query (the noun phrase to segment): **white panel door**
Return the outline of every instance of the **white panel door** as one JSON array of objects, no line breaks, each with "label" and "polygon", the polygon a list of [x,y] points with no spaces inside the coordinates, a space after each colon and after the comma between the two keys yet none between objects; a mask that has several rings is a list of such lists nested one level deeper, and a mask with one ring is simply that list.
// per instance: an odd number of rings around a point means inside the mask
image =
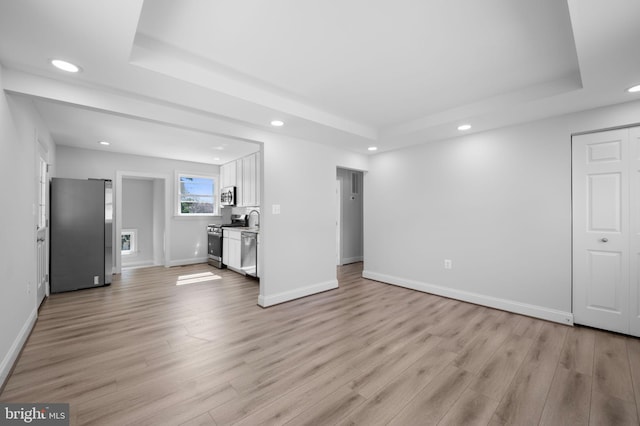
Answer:
[{"label": "white panel door", "polygon": [[628,128],[573,137],[572,155],[573,171],[573,305],[575,323],[626,333],[629,332],[630,261],[629,240],[629,209],[630,161]]},{"label": "white panel door", "polygon": [[38,168],[38,175],[37,177],[38,187],[36,191],[38,195],[38,207],[37,205],[38,216],[36,219],[36,305],[38,308],[49,294],[48,281],[49,252],[48,247],[48,201],[49,179],[48,166],[43,152],[39,152],[37,160]]},{"label": "white panel door", "polygon": [[640,127],[629,128],[629,149],[630,155],[629,159],[630,173],[630,231],[629,235],[630,271],[630,289],[629,306],[630,310],[629,329],[629,334],[636,336],[640,336]]}]

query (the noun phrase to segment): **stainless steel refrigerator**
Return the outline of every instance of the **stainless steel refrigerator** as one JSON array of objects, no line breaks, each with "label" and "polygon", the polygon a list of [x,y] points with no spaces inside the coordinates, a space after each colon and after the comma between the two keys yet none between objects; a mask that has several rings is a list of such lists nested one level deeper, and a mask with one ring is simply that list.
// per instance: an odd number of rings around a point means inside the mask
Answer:
[{"label": "stainless steel refrigerator", "polygon": [[50,291],[56,293],[106,285],[111,284],[113,238],[112,234],[113,212],[112,180],[92,179],[85,180],[61,178],[53,178],[51,182],[50,203]]}]

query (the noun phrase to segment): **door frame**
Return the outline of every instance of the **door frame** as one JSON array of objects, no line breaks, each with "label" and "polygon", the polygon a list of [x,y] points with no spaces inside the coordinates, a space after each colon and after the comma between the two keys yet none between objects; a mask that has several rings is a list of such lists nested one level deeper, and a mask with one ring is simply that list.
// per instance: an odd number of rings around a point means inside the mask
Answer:
[{"label": "door frame", "polygon": [[[143,178],[153,180],[161,180],[164,184],[164,205],[165,209],[164,220],[163,247],[162,260],[161,265],[167,267],[169,266],[167,252],[167,247],[170,247],[170,227],[169,212],[172,212],[171,207],[171,193],[167,190],[172,187],[170,185],[172,177],[168,174],[163,173],[141,172],[126,171],[118,170],[116,173],[116,179],[114,183],[114,211],[113,242],[113,252],[114,265],[113,272],[119,275],[122,271],[122,258],[120,248],[119,237],[122,231],[122,180],[128,178]],[[156,258],[154,252],[154,259]]]},{"label": "door frame", "polygon": [[342,179],[338,177],[336,180],[336,265],[338,266],[342,265]]}]

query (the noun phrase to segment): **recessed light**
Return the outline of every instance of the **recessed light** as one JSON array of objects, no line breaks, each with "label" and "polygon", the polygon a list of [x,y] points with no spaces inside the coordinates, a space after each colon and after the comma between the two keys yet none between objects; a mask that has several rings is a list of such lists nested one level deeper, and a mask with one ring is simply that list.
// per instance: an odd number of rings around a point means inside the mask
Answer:
[{"label": "recessed light", "polygon": [[220,158],[219,157],[215,157],[214,160],[215,161],[220,161]]},{"label": "recessed light", "polygon": [[109,146],[111,143],[107,141],[99,141],[98,143],[101,145],[105,146]]},{"label": "recessed light", "polygon": [[76,65],[66,61],[58,59],[53,59],[55,60],[51,60],[51,64],[57,68],[64,71],[72,73],[76,73],[80,71],[80,68]]},{"label": "recessed light", "polygon": [[640,92],[640,84],[638,85],[636,85],[632,87],[626,90],[630,93],[633,93]]},{"label": "recessed light", "polygon": [[367,150],[372,151],[376,151],[378,148],[375,146],[371,146],[367,148],[369,149]]},{"label": "recessed light", "polygon": [[468,124],[464,124],[457,127],[459,128],[456,128],[460,131],[465,131],[471,129],[471,125]]},{"label": "recessed light", "polygon": [[275,127],[280,127],[284,125],[284,122],[280,120],[272,120],[270,124]]}]

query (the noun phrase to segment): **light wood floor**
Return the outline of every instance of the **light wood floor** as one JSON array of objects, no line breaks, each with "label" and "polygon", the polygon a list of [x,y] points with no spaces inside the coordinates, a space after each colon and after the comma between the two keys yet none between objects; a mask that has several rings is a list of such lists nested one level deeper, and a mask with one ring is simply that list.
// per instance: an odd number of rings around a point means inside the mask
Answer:
[{"label": "light wood floor", "polygon": [[70,402],[72,424],[151,425],[365,424],[422,425],[502,424],[589,425],[637,424],[640,401],[640,340],[581,327],[573,328],[361,279],[361,263],[339,268],[340,289],[266,309],[257,306],[258,284],[230,271],[215,269],[205,265],[171,268],[153,268],[123,272],[110,287],[53,295],[41,308],[39,320],[0,398],[4,402]]}]

